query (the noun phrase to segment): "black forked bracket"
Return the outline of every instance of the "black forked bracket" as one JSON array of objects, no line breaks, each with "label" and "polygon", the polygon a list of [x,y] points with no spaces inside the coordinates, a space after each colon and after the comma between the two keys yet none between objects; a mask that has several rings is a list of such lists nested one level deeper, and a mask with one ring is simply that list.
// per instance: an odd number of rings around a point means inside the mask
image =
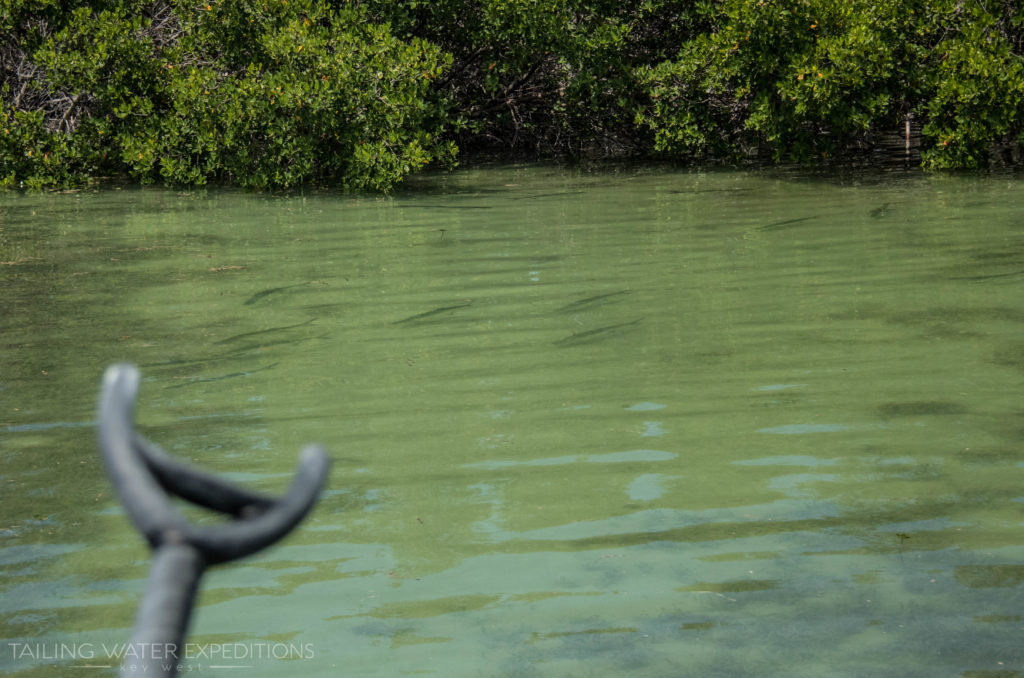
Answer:
[{"label": "black forked bracket", "polygon": [[[279,540],[297,526],[312,508],[328,476],[329,459],[322,447],[311,445],[302,450],[295,479],[285,496],[276,498],[241,488],[175,459],[134,430],[134,412],[140,380],[139,371],[133,365],[115,364],[104,373],[98,420],[99,443],[107,472],[129,518],[153,548],[153,561],[147,588],[138,613],[131,646],[125,654],[121,675],[175,675],[185,656],[183,644],[199,581],[206,566],[243,558]],[[194,504],[234,517],[232,522],[201,527],[191,524],[171,502],[170,493]]]}]

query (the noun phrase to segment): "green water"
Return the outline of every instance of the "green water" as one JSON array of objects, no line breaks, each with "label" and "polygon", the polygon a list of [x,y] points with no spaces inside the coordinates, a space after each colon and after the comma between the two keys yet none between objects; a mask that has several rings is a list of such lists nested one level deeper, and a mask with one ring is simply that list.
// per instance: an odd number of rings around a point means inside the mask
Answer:
[{"label": "green water", "polygon": [[100,466],[92,425],[100,374],[114,360],[141,366],[140,429],[166,449],[238,481],[275,494],[287,486],[301,445],[321,441],[335,458],[329,490],[300,531],[258,557],[208,572],[190,636],[193,674],[263,676],[612,677],[1024,676],[1024,182],[1008,177],[770,173],[573,172],[539,168],[501,168],[429,178],[397,197],[381,198],[122,191],[0,198],[0,671],[21,676],[106,675],[112,647],[128,641],[149,555],[119,509]]}]

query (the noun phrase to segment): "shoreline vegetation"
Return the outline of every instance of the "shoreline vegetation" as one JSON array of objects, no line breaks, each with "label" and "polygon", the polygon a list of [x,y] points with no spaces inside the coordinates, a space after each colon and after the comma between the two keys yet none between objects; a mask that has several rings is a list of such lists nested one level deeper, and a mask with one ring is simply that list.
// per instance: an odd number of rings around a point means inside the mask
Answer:
[{"label": "shoreline vegetation", "polygon": [[970,169],[1022,163],[1024,143],[1024,6],[1017,0],[713,0],[620,2],[567,0],[0,0],[0,188],[76,188],[108,178],[173,186],[232,185],[257,189],[279,189],[318,184],[385,193],[424,167],[453,167],[461,156],[560,159],[626,158],[679,162],[803,162],[899,149],[928,169]]}]

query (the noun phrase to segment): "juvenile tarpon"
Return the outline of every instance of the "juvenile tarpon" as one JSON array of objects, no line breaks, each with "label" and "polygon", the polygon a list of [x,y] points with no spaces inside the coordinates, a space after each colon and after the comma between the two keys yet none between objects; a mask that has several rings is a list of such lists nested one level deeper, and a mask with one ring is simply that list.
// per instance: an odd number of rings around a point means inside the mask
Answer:
[{"label": "juvenile tarpon", "polygon": [[619,296],[629,294],[629,290],[620,290],[617,291],[593,296],[571,302],[558,309],[561,312],[575,312],[580,310],[595,303]]},{"label": "juvenile tarpon", "polygon": [[245,371],[236,372],[212,377],[199,377],[191,379],[186,382],[173,385],[167,387],[168,390],[181,388],[201,383],[208,383],[241,377],[246,377],[258,372],[269,370],[277,366],[280,363],[275,363],[261,368]]},{"label": "juvenile tarpon", "polygon": [[286,326],[271,328],[238,334],[218,341],[214,342],[215,345],[221,345],[236,341],[240,339],[278,332],[305,326],[314,322],[316,318],[311,318],[304,322]]},{"label": "juvenile tarpon", "polygon": [[467,302],[465,303],[436,308],[422,313],[416,314],[394,322],[391,324],[403,324],[412,322],[458,309],[470,306],[472,302]]},{"label": "juvenile tarpon", "polygon": [[797,218],[778,221],[758,227],[758,230],[764,231],[775,230],[818,218],[818,216],[809,216],[807,217]]},{"label": "juvenile tarpon", "polygon": [[254,294],[248,299],[244,303],[243,305],[251,305],[273,294],[297,287],[308,285],[309,283],[304,282],[291,285],[271,288],[263,290]]},{"label": "juvenile tarpon", "polygon": [[573,334],[560,340],[553,342],[554,345],[562,347],[573,346],[598,341],[620,330],[637,325],[645,318],[639,318],[632,321],[597,328]]}]

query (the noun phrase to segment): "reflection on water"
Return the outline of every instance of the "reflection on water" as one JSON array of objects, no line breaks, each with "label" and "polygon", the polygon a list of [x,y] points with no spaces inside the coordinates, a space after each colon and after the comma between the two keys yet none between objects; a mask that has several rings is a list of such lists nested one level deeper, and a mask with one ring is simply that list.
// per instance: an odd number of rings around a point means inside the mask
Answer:
[{"label": "reflection on water", "polygon": [[[1024,386],[1024,231],[1021,183],[1014,179],[901,175],[819,178],[796,174],[698,173],[581,173],[515,168],[441,176],[392,199],[133,191],[0,197],[1,356],[0,361],[0,569],[3,573],[1,671],[18,675],[66,675],[71,666],[118,664],[103,651],[126,642],[149,560],[117,506],[99,464],[91,425],[100,373],[109,362],[126,359],[142,366],[139,427],[168,450],[266,492],[283,491],[302,443],[321,441],[336,457],[330,489],[300,533],[256,558],[212,571],[205,580],[187,667],[208,675],[224,664],[256,677],[293,669],[307,675],[570,676],[1024,676],[1019,596],[1024,578],[1024,437],[1019,396]],[[95,656],[53,656],[62,645]]]}]

